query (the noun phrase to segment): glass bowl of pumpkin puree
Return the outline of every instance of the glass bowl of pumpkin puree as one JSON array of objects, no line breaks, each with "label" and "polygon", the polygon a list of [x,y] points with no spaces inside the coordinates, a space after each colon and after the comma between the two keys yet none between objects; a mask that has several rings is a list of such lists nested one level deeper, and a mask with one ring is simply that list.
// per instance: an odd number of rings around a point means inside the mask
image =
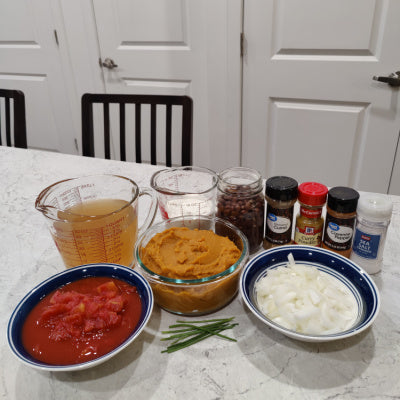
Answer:
[{"label": "glass bowl of pumpkin puree", "polygon": [[241,272],[249,257],[248,241],[243,233],[233,225],[226,221],[217,217],[197,216],[187,216],[169,219],[150,227],[138,240],[135,247],[135,262],[136,268],[148,281],[153,291],[155,302],[162,308],[172,313],[189,316],[209,314],[227,305],[234,298],[238,291],[238,285]]}]

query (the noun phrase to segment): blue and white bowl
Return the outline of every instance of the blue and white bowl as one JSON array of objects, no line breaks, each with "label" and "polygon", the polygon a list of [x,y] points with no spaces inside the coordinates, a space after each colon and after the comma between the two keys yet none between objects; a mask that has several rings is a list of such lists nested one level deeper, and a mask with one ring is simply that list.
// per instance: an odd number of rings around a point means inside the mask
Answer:
[{"label": "blue and white bowl", "polygon": [[[310,342],[326,342],[351,337],[367,329],[374,321],[378,314],[380,306],[380,299],[378,289],[373,281],[365,271],[352,261],[331,251],[317,247],[296,245],[288,245],[263,251],[248,262],[243,271],[240,281],[240,292],[244,301],[252,313],[265,324],[287,336],[298,340]],[[287,264],[289,253],[293,255],[295,262],[315,267],[337,279],[349,288],[356,300],[358,307],[358,316],[354,325],[345,331],[332,334],[320,335],[313,335],[301,333],[288,329],[274,322],[261,312],[257,302],[255,287],[256,282],[266,275],[268,271]]]},{"label": "blue and white bowl", "polygon": [[[99,263],[94,264],[89,264],[71,268],[52,276],[31,290],[19,303],[11,315],[8,325],[8,342],[12,351],[24,364],[37,369],[51,371],[73,371],[86,369],[105,362],[125,348],[136,339],[146,325],[150,318],[152,312],[154,301],[152,290],[147,281],[139,274],[130,268],[115,264]],[[51,365],[38,360],[31,356],[25,349],[22,343],[21,337],[21,333],[24,322],[30,312],[34,307],[43,297],[62,286],[68,283],[88,277],[108,277],[122,280],[136,287],[141,299],[142,307],[140,319],[136,327],[125,341],[108,353],[93,360],[82,363],[69,365]]]}]

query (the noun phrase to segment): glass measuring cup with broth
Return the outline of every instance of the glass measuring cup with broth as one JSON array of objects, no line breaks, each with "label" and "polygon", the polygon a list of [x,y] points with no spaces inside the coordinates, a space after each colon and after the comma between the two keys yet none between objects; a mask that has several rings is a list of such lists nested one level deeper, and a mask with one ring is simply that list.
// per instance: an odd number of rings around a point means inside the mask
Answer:
[{"label": "glass measuring cup with broth", "polygon": [[[134,259],[134,247],[138,235],[152,224],[157,210],[157,200],[155,195],[150,189],[140,189],[135,182],[125,177],[114,175],[95,175],[64,180],[56,183],[43,190],[36,199],[35,207],[45,216],[51,234],[66,266],[70,268],[78,265],[101,262],[114,263],[132,267]],[[150,196],[151,200],[149,211],[140,229],[138,227],[138,199],[143,195]]]}]

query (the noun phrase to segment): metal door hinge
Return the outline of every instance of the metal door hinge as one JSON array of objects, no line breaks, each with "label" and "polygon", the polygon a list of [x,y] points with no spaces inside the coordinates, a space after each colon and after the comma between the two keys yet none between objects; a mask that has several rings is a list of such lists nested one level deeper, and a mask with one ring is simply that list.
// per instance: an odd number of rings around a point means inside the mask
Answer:
[{"label": "metal door hinge", "polygon": [[77,151],[78,152],[79,152],[78,143],[78,142],[77,138],[74,138],[74,141],[75,147]]},{"label": "metal door hinge", "polygon": [[59,46],[59,44],[58,35],[56,30],[54,30],[54,35],[57,46]]},{"label": "metal door hinge", "polygon": [[244,34],[245,33],[241,32],[240,37],[240,56],[243,57],[245,53],[245,39]]}]

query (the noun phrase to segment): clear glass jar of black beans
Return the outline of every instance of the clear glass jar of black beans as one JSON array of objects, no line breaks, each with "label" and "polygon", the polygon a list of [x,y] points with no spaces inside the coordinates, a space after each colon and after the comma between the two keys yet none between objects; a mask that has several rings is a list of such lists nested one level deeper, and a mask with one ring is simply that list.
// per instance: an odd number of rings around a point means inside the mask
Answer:
[{"label": "clear glass jar of black beans", "polygon": [[234,167],[224,170],[219,174],[217,216],[229,221],[243,232],[247,238],[249,243],[249,252],[253,253],[259,249],[263,241],[264,221],[264,201],[262,177],[257,171],[249,168],[241,167]]}]

